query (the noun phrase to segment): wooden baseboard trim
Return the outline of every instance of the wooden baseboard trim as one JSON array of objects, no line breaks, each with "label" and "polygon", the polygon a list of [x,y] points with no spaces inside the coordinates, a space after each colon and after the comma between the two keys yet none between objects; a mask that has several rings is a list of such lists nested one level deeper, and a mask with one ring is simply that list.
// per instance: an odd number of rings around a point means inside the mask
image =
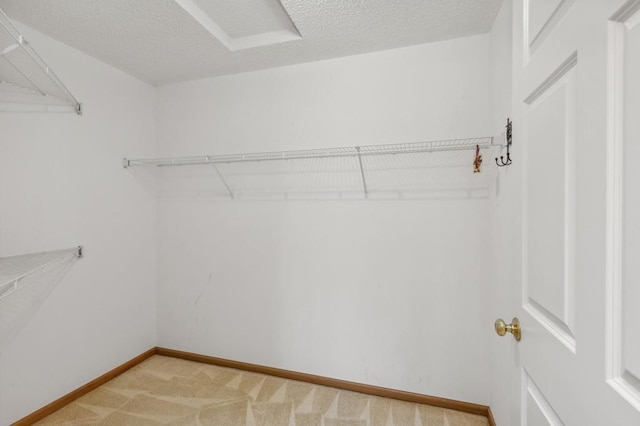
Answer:
[{"label": "wooden baseboard trim", "polygon": [[26,426],[31,425],[39,421],[82,396],[88,393],[152,356],[156,353],[156,348],[152,348],[108,372],[60,398],[19,420],[12,424],[12,426]]},{"label": "wooden baseboard trim", "polygon": [[160,347],[155,347],[155,353],[159,355],[177,358],[197,362],[247,371],[325,386],[393,399],[445,408],[487,417],[491,426],[496,426],[488,406],[426,395],[358,383],[293,371],[259,365],[235,361]]},{"label": "wooden baseboard trim", "polygon": [[160,355],[224,367],[242,370],[325,386],[393,399],[445,408],[487,417],[490,426],[496,426],[490,407],[483,405],[448,399],[364,384],[310,374],[242,362],[165,348],[155,347],[141,354],[86,384],[19,420],[12,424],[12,426],[29,426],[39,421],[84,395],[88,393],[154,355]]},{"label": "wooden baseboard trim", "polygon": [[487,416],[489,424],[489,426],[496,426],[496,423],[490,407],[487,407]]}]

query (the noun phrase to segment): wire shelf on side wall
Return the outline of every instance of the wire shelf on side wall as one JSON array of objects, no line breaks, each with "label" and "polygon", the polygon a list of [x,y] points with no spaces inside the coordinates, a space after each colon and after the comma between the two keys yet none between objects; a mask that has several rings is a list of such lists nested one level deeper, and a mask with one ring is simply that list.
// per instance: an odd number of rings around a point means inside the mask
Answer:
[{"label": "wire shelf on side wall", "polygon": [[74,112],[81,116],[82,110],[81,105],[49,67],[35,51],[4,12],[0,9],[0,111],[5,112]]},{"label": "wire shelf on side wall", "polygon": [[75,260],[83,256],[82,245],[74,248],[43,252],[0,258],[0,301],[13,293],[19,290],[38,277],[59,269],[69,264]]},{"label": "wire shelf on side wall", "polygon": [[[158,171],[158,191],[161,198],[230,199],[265,200],[326,199],[405,199],[428,198],[485,198],[494,180],[496,166],[490,158],[502,145],[495,144],[492,137],[444,140],[410,143],[272,152],[147,159],[124,159],[124,168],[155,167]],[[480,173],[474,173],[473,165],[477,146],[486,156]]]}]

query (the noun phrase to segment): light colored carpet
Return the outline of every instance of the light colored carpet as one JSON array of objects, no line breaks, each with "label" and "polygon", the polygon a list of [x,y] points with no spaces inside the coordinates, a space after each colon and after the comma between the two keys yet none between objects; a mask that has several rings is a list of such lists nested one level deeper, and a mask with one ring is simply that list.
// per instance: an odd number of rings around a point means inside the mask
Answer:
[{"label": "light colored carpet", "polygon": [[484,417],[418,404],[410,403],[279,378],[156,355],[37,423],[39,425],[132,425],[139,426],[154,425],[279,426],[488,426],[488,421]]}]

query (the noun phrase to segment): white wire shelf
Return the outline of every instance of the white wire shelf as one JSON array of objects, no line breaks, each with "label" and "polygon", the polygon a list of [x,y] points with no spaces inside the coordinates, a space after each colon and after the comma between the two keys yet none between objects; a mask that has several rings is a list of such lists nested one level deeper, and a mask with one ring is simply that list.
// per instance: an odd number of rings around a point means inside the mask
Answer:
[{"label": "white wire shelf", "polygon": [[59,269],[73,261],[83,256],[82,249],[82,245],[74,248],[28,254],[16,256],[0,258],[0,300],[21,289],[33,282],[39,277]]},{"label": "white wire shelf", "polygon": [[124,159],[124,168],[138,166],[179,166],[217,164],[279,160],[286,160],[320,158],[352,157],[378,155],[407,154],[426,152],[469,150],[475,149],[477,144],[481,149],[497,146],[493,142],[493,137],[445,140],[397,144],[375,145],[356,147],[347,147],[305,150],[251,153],[224,155],[213,155],[151,159]]},{"label": "white wire shelf", "polygon": [[124,168],[155,167],[159,170],[159,193],[164,198],[182,198],[187,197],[225,199],[359,199],[418,198],[446,196],[487,196],[495,166],[492,157],[483,163],[481,174],[472,172],[476,147],[486,154],[501,147],[492,137],[475,138],[396,144],[306,150],[148,159],[123,159]]},{"label": "white wire shelf", "polygon": [[0,111],[19,112],[74,112],[81,116],[83,110],[79,101],[75,98],[25,39],[5,13],[0,8]]}]

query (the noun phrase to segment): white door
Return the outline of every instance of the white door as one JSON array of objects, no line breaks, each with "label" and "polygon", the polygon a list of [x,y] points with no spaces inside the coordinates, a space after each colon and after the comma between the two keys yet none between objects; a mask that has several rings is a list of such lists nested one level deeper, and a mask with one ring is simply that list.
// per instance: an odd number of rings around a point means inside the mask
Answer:
[{"label": "white door", "polygon": [[514,162],[521,161],[522,231],[521,247],[521,273],[515,310],[504,315],[518,315],[522,328],[522,341],[514,343],[520,391],[512,423],[530,426],[547,425],[589,426],[640,425],[640,0],[514,0],[513,83],[514,147],[519,144]]}]

